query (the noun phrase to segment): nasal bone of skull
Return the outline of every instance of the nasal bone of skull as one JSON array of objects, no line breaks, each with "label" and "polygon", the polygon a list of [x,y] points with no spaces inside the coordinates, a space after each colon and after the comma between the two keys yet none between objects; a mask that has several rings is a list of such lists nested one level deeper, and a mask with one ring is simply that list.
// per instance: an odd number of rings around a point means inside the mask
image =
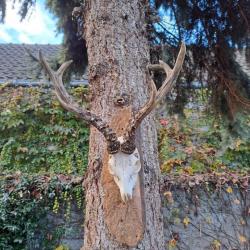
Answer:
[{"label": "nasal bone of skull", "polygon": [[121,191],[121,197],[124,203],[125,201],[125,203],[132,199],[132,192],[131,194],[127,193],[122,193]]},{"label": "nasal bone of skull", "polygon": [[[125,184],[125,187],[123,186],[118,187],[120,188],[120,191],[121,197],[123,201],[124,202],[126,203],[127,201],[132,199],[133,193],[133,187],[129,186]],[[125,189],[127,190],[124,190]]]},{"label": "nasal bone of skull", "polygon": [[119,152],[115,154],[110,155],[108,164],[109,166],[109,171],[111,175],[113,175],[114,180],[118,187],[120,191],[121,199],[125,202],[126,202],[130,199],[132,199],[133,193],[133,191],[136,185],[138,173],[139,172],[141,167],[139,154],[137,149],[135,149],[134,153],[129,155],[122,152]]}]

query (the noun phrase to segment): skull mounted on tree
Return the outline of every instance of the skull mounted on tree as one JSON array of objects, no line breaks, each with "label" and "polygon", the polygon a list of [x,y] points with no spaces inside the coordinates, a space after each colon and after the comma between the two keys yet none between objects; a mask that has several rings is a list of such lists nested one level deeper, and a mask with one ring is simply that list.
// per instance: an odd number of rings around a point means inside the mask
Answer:
[{"label": "skull mounted on tree", "polygon": [[174,67],[171,69],[169,65],[162,61],[159,61],[160,64],[148,65],[147,70],[163,70],[166,74],[166,78],[159,90],[156,89],[155,84],[151,78],[150,81],[150,97],[148,101],[139,111],[134,113],[128,125],[124,130],[125,131],[123,135],[119,137],[116,134],[111,128],[102,118],[79,106],[67,92],[63,84],[62,78],[65,71],[73,61],[68,61],[62,64],[60,68],[55,73],[51,68],[44,58],[41,51],[39,55],[41,63],[48,74],[53,84],[57,98],[63,108],[76,114],[80,118],[100,131],[106,139],[107,145],[107,150],[109,154],[109,171],[118,187],[119,188],[122,201],[126,202],[133,197],[133,190],[136,184],[138,174],[141,168],[140,156],[137,147],[136,149],[135,136],[136,130],[147,115],[155,108],[157,103],[171,90],[180,72],[185,56],[186,48],[184,44],[182,44]]}]

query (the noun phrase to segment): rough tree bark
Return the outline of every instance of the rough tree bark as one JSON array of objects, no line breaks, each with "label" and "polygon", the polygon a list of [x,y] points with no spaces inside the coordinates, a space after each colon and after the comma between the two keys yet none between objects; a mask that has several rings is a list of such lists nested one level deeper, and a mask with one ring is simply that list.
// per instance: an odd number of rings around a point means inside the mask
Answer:
[{"label": "rough tree bark", "polygon": [[[149,95],[148,90],[149,83],[147,78],[146,67],[149,62],[149,45],[146,37],[145,16],[146,1],[140,0],[85,0],[84,18],[85,22],[84,33],[88,51],[90,92],[92,97],[91,110],[110,123],[113,115],[122,111],[121,107],[115,105],[116,98],[124,94],[128,95],[129,99],[134,110],[136,110],[145,103]],[[142,173],[144,184],[144,194],[143,201],[145,208],[145,231],[143,239],[136,248],[131,248],[121,245],[114,240],[106,226],[104,219],[104,192],[101,180],[101,170],[103,166],[103,160],[106,153],[106,145],[104,137],[95,128],[91,128],[88,172],[84,185],[85,191],[86,211],[85,218],[84,245],[82,250],[111,249],[143,249],[148,250],[155,249],[164,250],[163,221],[161,211],[161,200],[159,190],[159,181],[160,173],[158,161],[157,146],[157,137],[153,115],[149,115],[143,122],[137,132],[137,142],[141,155],[142,168]]]}]

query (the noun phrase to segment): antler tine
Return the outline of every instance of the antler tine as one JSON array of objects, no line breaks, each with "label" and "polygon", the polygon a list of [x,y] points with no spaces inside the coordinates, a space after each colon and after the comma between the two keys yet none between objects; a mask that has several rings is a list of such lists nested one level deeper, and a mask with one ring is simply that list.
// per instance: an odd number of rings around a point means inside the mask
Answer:
[{"label": "antler tine", "polygon": [[173,69],[171,69],[169,65],[164,62],[160,60],[158,65],[150,65],[149,64],[148,69],[155,69],[160,68],[164,70],[167,76],[167,77],[157,92],[154,81],[151,78],[151,95],[150,99],[139,111],[135,116],[136,124],[138,124],[139,125],[142,120],[150,113],[158,102],[170,91],[179,75],[185,56],[186,51],[186,47],[184,43],[182,43],[181,46],[180,51],[179,51],[175,65]]},{"label": "antler tine", "polygon": [[138,123],[138,126],[144,118],[151,112],[154,106],[155,100],[157,95],[157,91],[156,86],[152,78],[150,76],[150,88],[149,93],[150,91],[150,97],[148,101],[137,113],[134,118],[135,122],[134,126],[135,124],[136,128]]},{"label": "antler tine", "polygon": [[108,146],[108,150],[110,154],[117,153],[120,148],[120,143],[116,135],[108,125],[107,123],[103,121],[100,117],[81,107],[76,103],[68,93],[65,88],[63,84],[62,77],[65,71],[70,65],[73,61],[68,61],[62,64],[60,68],[56,72],[52,70],[40,51],[39,50],[39,55],[40,61],[42,65],[48,74],[53,84],[57,98],[61,105],[67,110],[76,114],[80,118],[87,122],[87,123],[92,125],[100,131],[104,136],[107,142]]},{"label": "antler tine", "polygon": [[186,52],[186,47],[184,43],[182,43],[181,46],[180,50],[178,54],[177,59],[176,61],[173,69],[171,69],[169,65],[164,62],[160,60],[160,65],[164,70],[166,73],[167,77],[160,88],[157,93],[156,103],[158,103],[166,94],[170,92],[170,91],[174,85],[176,80],[177,79],[183,64]]},{"label": "antler tine", "polygon": [[159,64],[149,65],[147,70],[164,70],[167,76],[161,87],[157,91],[154,83],[151,78],[150,85],[150,89],[151,93],[149,101],[140,109],[131,121],[129,125],[126,130],[124,137],[125,141],[121,146],[121,150],[126,153],[133,153],[133,145],[135,138],[135,131],[142,121],[155,107],[158,102],[170,91],[174,84],[180,72],[185,56],[186,51],[186,47],[184,43],[182,43],[175,65],[172,70],[169,65],[162,61],[159,61]]},{"label": "antler tine", "polygon": [[140,109],[130,121],[125,133],[123,137],[124,137],[124,141],[121,145],[121,151],[127,154],[131,154],[134,152],[135,148],[135,131],[136,129],[144,118],[150,113],[154,106],[157,90],[154,81],[153,81],[150,76],[150,83],[149,87],[150,97],[146,104]]}]

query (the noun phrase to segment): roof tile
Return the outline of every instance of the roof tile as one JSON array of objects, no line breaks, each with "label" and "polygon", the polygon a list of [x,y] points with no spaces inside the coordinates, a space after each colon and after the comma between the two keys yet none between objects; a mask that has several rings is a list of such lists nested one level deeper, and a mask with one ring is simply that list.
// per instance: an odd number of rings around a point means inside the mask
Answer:
[{"label": "roof tile", "polygon": [[37,73],[35,70],[36,66],[38,66],[38,63],[34,61],[28,53],[26,49],[28,49],[33,55],[37,56],[40,49],[46,57],[50,60],[58,56],[62,45],[39,45],[17,44],[0,44],[0,79],[4,79],[13,80],[19,79],[23,80],[32,79],[36,78]]},{"label": "roof tile", "polygon": [[[33,83],[36,84],[40,82],[43,78],[43,74],[39,70],[39,66],[38,62],[34,61],[27,51],[30,51],[33,56],[38,57],[39,51],[40,49],[42,52],[49,61],[58,56],[62,47],[61,45],[57,45],[23,44],[0,44],[0,84],[6,81],[10,81],[14,84],[22,84],[22,82],[32,85]],[[88,81],[85,75],[79,79],[75,77],[71,80],[71,85],[87,84]]]}]

